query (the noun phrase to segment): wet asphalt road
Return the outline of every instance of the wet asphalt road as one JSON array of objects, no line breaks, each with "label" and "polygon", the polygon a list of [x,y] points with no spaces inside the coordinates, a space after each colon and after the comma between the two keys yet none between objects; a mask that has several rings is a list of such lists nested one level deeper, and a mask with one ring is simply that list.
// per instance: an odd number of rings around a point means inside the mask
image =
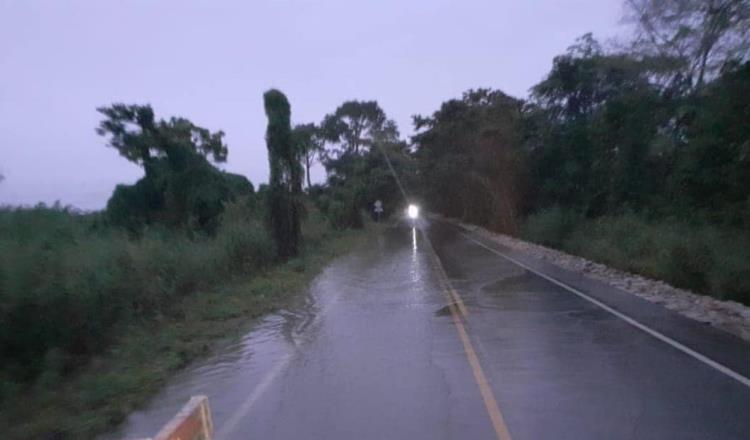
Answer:
[{"label": "wet asphalt road", "polygon": [[[511,439],[750,439],[750,387],[641,330],[611,313],[493,253],[464,237],[454,227],[434,222],[423,226],[451,284],[465,305],[466,317],[458,317],[459,309],[447,293],[425,237],[406,223],[384,230],[365,247],[335,262],[317,278],[306,298],[297,307],[269,317],[244,339],[175,377],[147,408],[131,415],[123,429],[111,438],[151,436],[192,394],[208,394],[219,439],[498,439],[497,428],[476,380],[479,368]],[[699,351],[701,343],[714,350],[722,363],[743,374],[750,355],[748,344],[681,319],[632,297],[602,291],[601,301],[625,310]],[[472,365],[456,324],[458,318],[480,365]],[[580,276],[560,274],[583,288],[598,289]]]}]

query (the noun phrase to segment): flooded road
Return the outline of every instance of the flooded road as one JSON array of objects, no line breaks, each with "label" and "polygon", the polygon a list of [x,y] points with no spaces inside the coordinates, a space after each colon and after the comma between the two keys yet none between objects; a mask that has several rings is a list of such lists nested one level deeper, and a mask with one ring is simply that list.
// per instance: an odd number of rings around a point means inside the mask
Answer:
[{"label": "flooded road", "polygon": [[493,438],[492,429],[450,317],[445,316],[446,299],[435,279],[429,256],[417,231],[405,226],[390,228],[350,255],[335,261],[312,283],[306,304],[296,309],[273,315],[262,321],[239,343],[223,348],[213,357],[178,374],[143,410],[131,414],[122,429],[110,438],[135,438],[151,436],[194,394],[206,394],[209,398],[218,440],[258,438],[274,439],[293,438],[456,438],[467,435],[472,438]]},{"label": "flooded road", "polygon": [[[444,224],[425,225],[426,236],[405,223],[380,232],[363,247],[335,261],[318,276],[298,306],[264,318],[241,340],[218,350],[216,354],[176,375],[143,410],[133,413],[113,438],[131,439],[152,436],[194,394],[208,395],[218,439],[402,439],[511,438],[516,439],[745,438],[750,429],[750,387],[661,342],[612,314],[517,265],[498,257]],[[737,362],[744,363],[747,346],[728,340]],[[432,247],[443,262],[436,266]]]}]

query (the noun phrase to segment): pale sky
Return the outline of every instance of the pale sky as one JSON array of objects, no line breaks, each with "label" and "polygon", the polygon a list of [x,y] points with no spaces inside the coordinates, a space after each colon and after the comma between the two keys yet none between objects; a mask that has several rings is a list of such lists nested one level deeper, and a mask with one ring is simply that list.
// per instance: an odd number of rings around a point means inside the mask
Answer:
[{"label": "pale sky", "polygon": [[554,56],[563,52],[579,36],[589,31],[602,41],[622,32],[619,23],[623,0],[539,0],[449,1],[445,0],[309,1],[224,1],[152,0],[130,1],[0,0],[0,171],[6,178],[0,185],[0,204],[30,204],[59,201],[85,209],[103,208],[116,183],[132,183],[142,175],[142,169],[120,157],[94,130],[100,118],[94,108],[115,102],[152,104],[158,117],[183,116],[206,128],[225,131],[230,154],[224,169],[245,175],[256,185],[267,180],[267,158],[264,137],[266,122],[262,104],[262,93],[273,86],[285,92],[291,102],[293,122],[318,122],[346,99],[377,100],[406,136],[412,132],[411,114],[432,114],[444,100],[456,97],[469,88],[492,87],[521,98],[549,71]]}]

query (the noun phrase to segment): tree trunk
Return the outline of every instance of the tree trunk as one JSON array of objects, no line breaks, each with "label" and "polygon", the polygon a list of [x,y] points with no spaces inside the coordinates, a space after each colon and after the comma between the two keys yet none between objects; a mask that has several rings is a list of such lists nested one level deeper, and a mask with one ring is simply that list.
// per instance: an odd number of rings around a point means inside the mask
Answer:
[{"label": "tree trunk", "polygon": [[307,183],[308,190],[311,186],[310,172],[311,164],[310,154],[308,153],[305,158],[306,159],[305,166],[306,167],[305,171]]}]

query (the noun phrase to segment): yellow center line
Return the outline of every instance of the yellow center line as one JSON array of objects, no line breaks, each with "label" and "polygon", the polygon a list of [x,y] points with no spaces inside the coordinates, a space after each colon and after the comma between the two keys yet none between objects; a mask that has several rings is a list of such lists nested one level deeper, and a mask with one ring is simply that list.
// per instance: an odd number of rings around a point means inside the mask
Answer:
[{"label": "yellow center line", "polygon": [[426,234],[422,231],[422,235],[433,258],[433,266],[436,270],[440,284],[449,300],[449,308],[453,322],[457,330],[474,377],[479,389],[498,440],[511,440],[510,432],[498,405],[491,388],[461,317],[468,320],[468,315],[463,302],[457,291],[452,287],[443,267]]},{"label": "yellow center line", "polygon": [[453,321],[457,329],[476,382],[479,388],[486,408],[498,439],[501,440],[512,440],[509,431],[481,365],[464,326],[455,307],[450,304],[451,313]]},{"label": "yellow center line", "polygon": [[438,277],[441,284],[444,288],[452,302],[456,305],[460,313],[464,318],[468,318],[468,313],[465,307],[464,303],[459,295],[451,285],[447,275],[438,257],[430,245],[430,247],[433,259],[433,265],[438,273]]}]

